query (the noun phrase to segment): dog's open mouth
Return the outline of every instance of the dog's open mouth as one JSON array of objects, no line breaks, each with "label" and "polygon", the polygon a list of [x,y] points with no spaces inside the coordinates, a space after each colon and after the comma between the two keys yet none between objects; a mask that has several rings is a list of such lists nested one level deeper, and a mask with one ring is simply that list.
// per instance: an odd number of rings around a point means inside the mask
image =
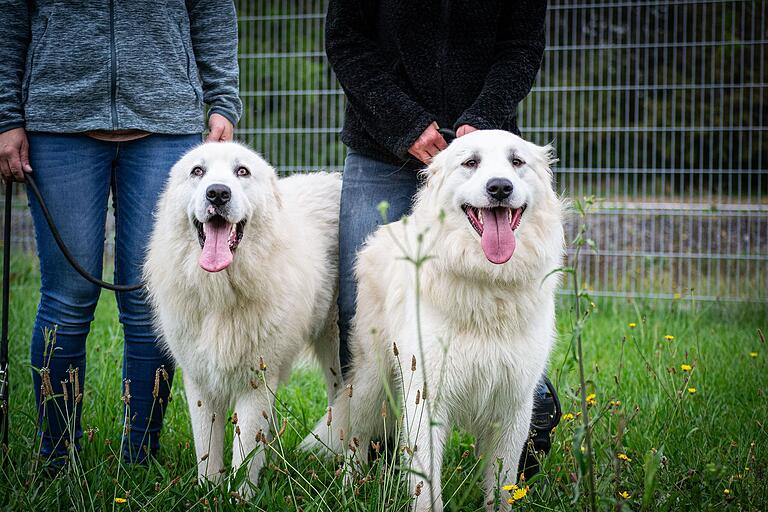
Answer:
[{"label": "dog's open mouth", "polygon": [[503,264],[511,258],[516,246],[514,231],[519,227],[523,213],[528,205],[517,208],[502,207],[484,208],[477,208],[465,203],[462,208],[470,224],[481,237],[481,245],[486,258],[494,264]]},{"label": "dog's open mouth", "polygon": [[199,259],[199,265],[208,272],[218,272],[228,267],[233,262],[233,253],[242,239],[245,221],[234,224],[229,222],[220,215],[215,215],[203,224],[196,220],[194,222],[198,232],[198,240],[202,249]]}]

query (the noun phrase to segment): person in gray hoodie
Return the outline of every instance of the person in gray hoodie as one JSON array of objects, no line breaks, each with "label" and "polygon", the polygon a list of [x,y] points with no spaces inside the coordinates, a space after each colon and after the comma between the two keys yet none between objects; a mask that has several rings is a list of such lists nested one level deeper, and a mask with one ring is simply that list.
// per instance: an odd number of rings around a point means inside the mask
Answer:
[{"label": "person in gray hoodie", "polygon": [[[62,237],[79,262],[93,275],[101,276],[108,199],[111,190],[115,215],[115,283],[138,283],[153,222],[152,214],[172,164],[185,152],[202,141],[207,106],[208,141],[230,141],[243,107],[238,96],[237,21],[233,0],[150,0],[76,2],[0,0],[0,17],[4,25],[0,41],[0,173],[5,180],[23,181],[25,173],[33,173]],[[41,273],[41,296],[31,340],[31,357],[43,456],[55,459],[67,454],[66,441],[74,439],[76,448],[82,433],[80,419],[86,375],[86,342],[100,289],[77,274],[64,259],[45,223],[39,202],[30,194],[29,204],[33,219]],[[125,461],[143,463],[159,449],[159,435],[173,377],[173,363],[158,346],[149,309],[140,291],[117,293],[120,320],[124,328],[123,393],[126,440],[123,453]]]}]

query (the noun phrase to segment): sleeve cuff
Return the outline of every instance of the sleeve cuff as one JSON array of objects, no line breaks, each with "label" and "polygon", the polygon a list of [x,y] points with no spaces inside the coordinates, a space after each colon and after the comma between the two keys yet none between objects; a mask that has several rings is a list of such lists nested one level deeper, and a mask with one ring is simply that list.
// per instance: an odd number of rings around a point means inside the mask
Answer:
[{"label": "sleeve cuff", "polygon": [[20,121],[14,121],[0,122],[0,133],[3,133],[12,129],[19,128],[24,128],[26,123],[22,120]]},{"label": "sleeve cuff", "polygon": [[237,126],[238,118],[234,113],[227,109],[220,107],[213,107],[208,110],[208,117],[215,113],[221,115],[231,122],[233,126]]},{"label": "sleeve cuff", "polygon": [[413,144],[430,124],[435,120],[436,117],[427,112],[423,112],[410,123],[411,129],[407,131],[404,135],[400,137],[393,151],[395,155],[402,159],[408,159],[410,155],[408,151]]}]

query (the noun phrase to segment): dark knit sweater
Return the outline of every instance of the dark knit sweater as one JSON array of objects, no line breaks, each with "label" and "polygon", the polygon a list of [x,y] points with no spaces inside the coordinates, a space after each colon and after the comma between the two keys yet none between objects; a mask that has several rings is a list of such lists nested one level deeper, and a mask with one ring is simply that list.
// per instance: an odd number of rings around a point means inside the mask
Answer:
[{"label": "dark knit sweater", "polygon": [[347,146],[368,156],[394,164],[419,165],[408,153],[408,149],[430,123],[435,120],[440,127],[456,128],[465,123],[480,129],[498,128],[517,133],[516,110],[518,104],[529,92],[539,69],[544,49],[545,0],[420,0],[416,1],[388,0],[330,0],[326,26],[326,49],[329,61],[347,97],[346,113],[341,138]]}]

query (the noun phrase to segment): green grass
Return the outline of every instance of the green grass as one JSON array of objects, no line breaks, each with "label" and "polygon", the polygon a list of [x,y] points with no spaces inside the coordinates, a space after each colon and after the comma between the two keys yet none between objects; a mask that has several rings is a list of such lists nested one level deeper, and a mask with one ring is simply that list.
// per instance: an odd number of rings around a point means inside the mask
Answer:
[{"label": "green grass", "polygon": [[[768,347],[758,339],[757,329],[768,329],[768,311],[765,305],[695,304],[687,301],[635,302],[600,300],[583,333],[590,390],[597,403],[589,409],[594,426],[598,499],[601,509],[641,510],[645,491],[647,510],[766,510],[768,506],[764,485],[768,470],[768,400]],[[93,438],[84,438],[80,461],[56,478],[49,477],[36,457],[35,411],[27,345],[37,303],[37,273],[28,259],[14,259],[11,317],[11,420],[10,447],[0,475],[0,510],[232,510],[407,510],[408,498],[395,465],[374,464],[366,481],[345,489],[333,463],[321,463],[292,449],[325,410],[323,380],[315,370],[296,370],[289,384],[279,391],[279,411],[288,425],[263,474],[255,499],[248,503],[234,499],[224,487],[197,487],[194,452],[181,380],[178,374],[164,429],[160,459],[149,468],[123,466],[118,458],[122,417],[121,382],[122,342],[113,294],[104,292],[89,340],[83,427]],[[585,508],[584,485],[574,505],[574,480],[579,481],[578,457],[573,457],[578,419],[566,420],[557,429],[552,453],[544,461],[543,472],[530,483],[529,495],[514,505],[515,510],[575,510]],[[473,457],[471,437],[453,434],[444,467],[446,510],[483,510],[483,497],[477,485],[484,462]],[[549,367],[560,393],[564,412],[575,414],[579,410],[577,365],[570,345],[571,313],[565,300],[559,311],[560,340]],[[625,453],[632,461],[618,461],[616,453]],[[618,498],[622,490],[632,495],[627,501]],[[680,364],[692,365],[691,372],[681,372]],[[115,504],[114,498],[128,498],[124,504]]]}]

